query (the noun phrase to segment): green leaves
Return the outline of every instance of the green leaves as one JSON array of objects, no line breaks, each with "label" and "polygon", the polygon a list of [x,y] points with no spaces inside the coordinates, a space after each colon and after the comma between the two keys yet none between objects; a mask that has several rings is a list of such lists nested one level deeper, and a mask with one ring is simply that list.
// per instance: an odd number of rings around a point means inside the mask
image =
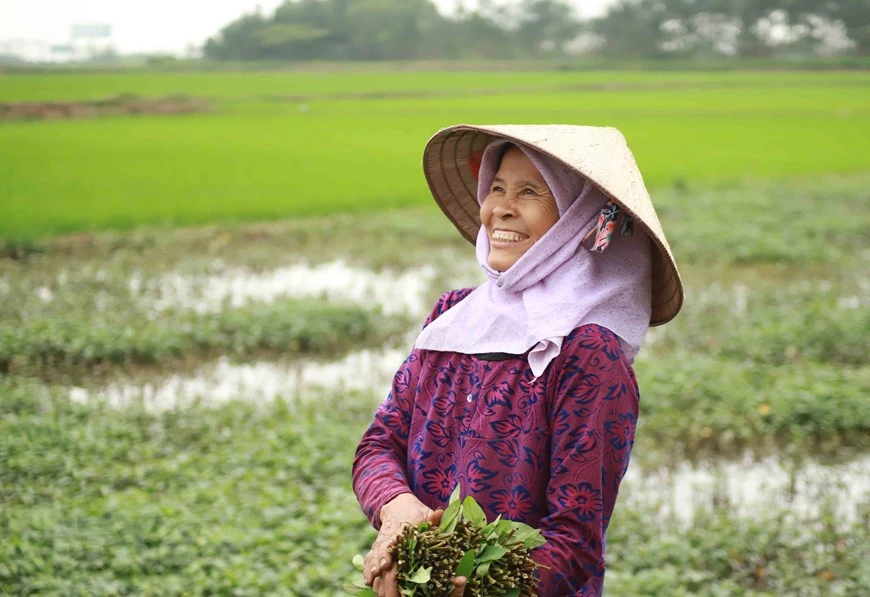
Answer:
[{"label": "green leaves", "polygon": [[475,560],[475,563],[480,564],[499,559],[506,555],[510,550],[502,545],[496,544],[487,544],[482,550]]},{"label": "green leaves", "polygon": [[355,595],[361,597],[377,597],[377,593],[359,580],[354,582],[353,584],[345,584],[344,587],[345,592],[350,595]]},{"label": "green leaves", "polygon": [[465,518],[482,528],[487,524],[486,516],[483,510],[471,496],[467,496],[463,502],[463,514]]},{"label": "green leaves", "polygon": [[546,543],[546,541],[543,537],[540,530],[529,526],[519,522],[511,522],[511,524],[516,530],[514,537],[517,540],[521,542],[529,549],[533,549]]},{"label": "green leaves", "polygon": [[417,584],[424,584],[428,582],[431,578],[432,567],[430,566],[428,567],[421,567],[408,576],[408,581]]},{"label": "green leaves", "polygon": [[469,577],[472,573],[474,569],[476,550],[474,549],[469,549],[460,561],[454,573],[454,577]]},{"label": "green leaves", "polygon": [[352,559],[352,563],[355,568],[360,571],[363,571],[364,567],[364,556],[360,554],[356,554]]},{"label": "green leaves", "polygon": [[467,579],[465,597],[534,594],[535,571],[538,565],[528,556],[530,550],[543,544],[544,540],[539,531],[527,525],[498,517],[492,523],[488,522],[484,511],[471,495],[460,501],[460,487],[456,485],[438,527],[432,527],[425,523],[414,526],[406,525],[391,552],[398,565],[399,588],[403,595],[419,597],[444,597],[452,590],[454,578],[461,576]]},{"label": "green leaves", "polygon": [[442,515],[440,525],[440,529],[447,533],[453,532],[462,514],[462,504],[459,500],[459,487],[458,483],[450,498],[449,504]]}]

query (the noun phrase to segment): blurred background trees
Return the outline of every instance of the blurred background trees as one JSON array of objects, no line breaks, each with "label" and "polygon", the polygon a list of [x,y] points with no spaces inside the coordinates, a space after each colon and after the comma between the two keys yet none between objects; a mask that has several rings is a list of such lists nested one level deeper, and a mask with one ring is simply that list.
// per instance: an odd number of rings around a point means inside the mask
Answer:
[{"label": "blurred background trees", "polygon": [[567,0],[480,0],[473,9],[462,7],[453,15],[443,16],[431,0],[286,0],[269,16],[257,10],[228,24],[204,45],[205,57],[217,60],[314,60],[529,59],[591,53],[617,58],[770,58],[849,54],[865,56],[870,54],[870,0],[619,0],[600,19],[580,20]]}]

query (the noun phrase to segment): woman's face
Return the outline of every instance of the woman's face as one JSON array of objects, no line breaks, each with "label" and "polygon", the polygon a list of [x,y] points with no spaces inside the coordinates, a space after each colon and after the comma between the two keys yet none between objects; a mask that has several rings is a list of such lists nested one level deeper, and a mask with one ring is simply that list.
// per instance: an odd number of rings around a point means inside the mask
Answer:
[{"label": "woman's face", "polygon": [[490,249],[488,264],[497,271],[504,272],[511,266],[559,220],[559,213],[555,199],[539,171],[520,149],[512,146],[504,155],[499,168],[490,187],[489,193],[481,206],[481,220],[489,239]]}]

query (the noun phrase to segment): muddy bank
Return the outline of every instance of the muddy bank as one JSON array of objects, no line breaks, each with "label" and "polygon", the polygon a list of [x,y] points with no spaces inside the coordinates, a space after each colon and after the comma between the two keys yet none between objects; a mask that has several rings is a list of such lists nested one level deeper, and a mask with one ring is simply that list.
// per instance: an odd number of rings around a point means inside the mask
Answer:
[{"label": "muddy bank", "polygon": [[73,119],[82,119],[108,116],[155,115],[185,114],[210,111],[210,105],[205,99],[186,96],[170,96],[155,98],[142,98],[132,95],[120,95],[115,97],[99,100],[64,102],[38,102],[0,103],[0,122]]}]

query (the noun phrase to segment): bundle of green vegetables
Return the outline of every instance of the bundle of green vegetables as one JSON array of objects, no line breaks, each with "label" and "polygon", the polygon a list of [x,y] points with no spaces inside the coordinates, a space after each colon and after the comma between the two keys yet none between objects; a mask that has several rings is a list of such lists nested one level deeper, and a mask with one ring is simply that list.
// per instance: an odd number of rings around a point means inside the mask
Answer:
[{"label": "bundle of green vegetables", "polygon": [[[403,595],[411,597],[448,597],[454,587],[453,582],[455,577],[461,576],[467,578],[464,597],[534,597],[537,565],[529,556],[531,550],[545,543],[540,531],[522,523],[499,518],[489,523],[482,509],[470,495],[460,502],[458,486],[452,496],[438,527],[425,522],[415,525],[406,524],[391,552],[397,564],[399,590]],[[361,579],[345,587],[349,594],[371,597],[376,595]],[[363,556],[357,554],[353,564],[362,572]]]}]

